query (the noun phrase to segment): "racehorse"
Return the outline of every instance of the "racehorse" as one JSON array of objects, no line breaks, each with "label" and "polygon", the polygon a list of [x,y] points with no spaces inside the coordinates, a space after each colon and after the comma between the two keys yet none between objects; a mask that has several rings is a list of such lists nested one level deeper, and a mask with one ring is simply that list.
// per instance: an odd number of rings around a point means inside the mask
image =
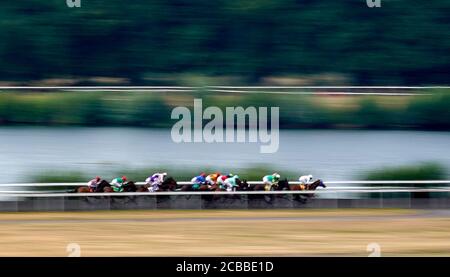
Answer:
[{"label": "racehorse", "polygon": [[290,187],[288,180],[285,178],[286,179],[282,180],[279,181],[277,186],[276,187],[275,185],[273,190],[281,191],[284,190],[291,190]]},{"label": "racehorse", "polygon": [[[276,191],[283,190],[290,190],[290,186],[288,180],[286,179],[282,180],[280,180],[277,185],[272,185],[270,189],[271,191],[278,190]],[[264,184],[248,185],[247,183],[247,187],[248,186],[246,190],[255,191],[265,191],[266,189],[266,185]]]},{"label": "racehorse", "polygon": [[122,186],[123,190],[121,191],[126,192],[135,192],[137,191],[137,187],[135,183],[133,181],[129,181],[129,182],[123,184]]},{"label": "racehorse", "polygon": [[177,183],[175,179],[172,177],[169,176],[165,178],[164,179],[162,183],[159,187],[159,190],[157,191],[175,191],[177,187]]},{"label": "racehorse", "polygon": [[99,192],[104,192],[106,187],[111,187],[111,185],[105,180],[101,180],[101,181],[97,186],[96,188],[92,190],[92,189],[87,186],[80,187],[76,189],[77,194],[78,193],[82,193]]},{"label": "racehorse", "polygon": [[[319,179],[314,182],[310,184],[304,185],[295,185],[289,184],[288,180],[284,179],[279,181],[277,185],[271,187],[271,191],[275,191],[292,190],[292,191],[315,190],[319,187],[326,188],[326,185]],[[246,189],[247,190],[258,191],[262,191],[266,190],[264,183],[251,186],[249,184]],[[306,197],[307,198],[311,198],[315,195],[311,193],[311,194],[298,195],[297,193],[294,197],[294,200],[300,200],[304,201]],[[269,202],[273,199],[273,195],[266,195],[262,196],[254,195],[249,197],[253,199],[263,198]]]},{"label": "racehorse", "polygon": [[95,192],[106,192],[105,188],[111,188],[110,182],[109,184],[106,180],[102,180],[97,186],[95,190]]},{"label": "racehorse", "polygon": [[[319,187],[326,188],[326,186],[321,179],[319,179],[314,182],[306,185],[306,190],[313,191],[317,189]],[[310,194],[305,195],[310,198],[314,197],[314,194]]]},{"label": "racehorse", "polygon": [[298,191],[309,190],[315,190],[318,188],[316,187],[321,187],[326,188],[326,186],[323,182],[323,181],[319,179],[310,184],[302,185],[289,185],[290,190]]},{"label": "racehorse", "polygon": [[326,186],[321,179],[319,179],[314,182],[308,185],[307,186],[307,190],[316,190],[318,186],[319,187],[326,188]]},{"label": "racehorse", "polygon": [[[321,187],[326,188],[326,186],[323,182],[323,181],[319,179],[310,184],[302,185],[290,185],[290,190],[297,191],[313,191],[317,189],[317,187]],[[294,199],[297,200],[307,201],[306,200],[307,198],[311,198],[315,196],[314,195],[313,193],[307,193],[309,194],[295,195]]]}]

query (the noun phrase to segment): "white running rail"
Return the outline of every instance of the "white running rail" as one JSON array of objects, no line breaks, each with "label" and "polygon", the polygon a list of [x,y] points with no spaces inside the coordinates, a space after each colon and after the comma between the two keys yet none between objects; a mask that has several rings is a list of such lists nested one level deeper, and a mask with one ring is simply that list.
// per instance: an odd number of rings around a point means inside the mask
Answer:
[{"label": "white running rail", "polygon": [[268,194],[272,195],[279,194],[332,194],[345,192],[346,193],[402,193],[425,192],[446,193],[450,193],[450,188],[431,188],[429,189],[379,189],[375,190],[369,189],[358,189],[337,191],[335,190],[321,189],[314,191],[240,191],[230,192],[222,191],[218,192],[204,191],[185,191],[163,192],[124,192],[116,193],[118,192],[110,193],[7,193],[1,192],[0,197],[24,197],[43,198],[66,197],[80,197],[111,196],[119,197],[130,196],[151,196],[164,195],[168,196],[175,195],[181,196],[186,195],[249,195],[263,195]]},{"label": "white running rail", "polygon": [[[44,183],[4,184],[0,184],[0,188],[12,190],[0,190],[0,196],[17,197],[59,197],[102,196],[111,196],[158,195],[199,195],[212,194],[216,195],[221,194],[239,194],[243,195],[250,194],[321,194],[344,193],[400,193],[423,192],[450,192],[450,186],[444,186],[450,184],[450,180],[411,180],[409,181],[325,181],[326,189],[320,188],[315,191],[248,191],[226,192],[215,192],[205,191],[207,192],[191,191],[159,192],[155,193],[151,192],[132,192],[110,193],[75,193],[61,192],[56,190],[46,191],[40,191],[36,190],[30,191],[20,191],[14,188],[25,187],[49,187],[53,188],[60,187],[70,188],[75,187],[86,186],[86,183]],[[416,188],[412,186],[374,186],[370,187],[362,186],[329,186],[334,185],[346,184],[363,185],[371,184],[376,185],[411,185],[422,184],[435,185],[434,187],[426,188]],[[263,184],[263,181],[248,181],[250,185]],[[192,182],[178,182],[178,186],[188,185],[192,185]],[[293,181],[289,184],[298,184],[301,182]],[[137,182],[136,185],[143,185],[143,182]]]},{"label": "white running rail", "polygon": [[[450,180],[413,180],[397,181],[393,180],[379,181],[357,181],[322,181],[326,185],[335,185],[346,184],[350,185],[352,184],[359,185],[357,184],[364,185],[370,184],[377,185],[386,185],[384,184],[398,185],[411,184],[409,185],[430,184],[436,185],[443,184],[450,184]],[[3,187],[73,187],[86,186],[86,182],[77,182],[73,183],[22,183],[0,184],[0,188]],[[180,186],[187,185],[192,185],[192,183],[188,181],[181,181],[176,183]],[[247,184],[254,185],[263,184],[263,181],[248,181]],[[359,188],[357,187],[346,187],[340,186],[338,187],[331,187],[334,189],[340,189]],[[300,184],[300,181],[289,181],[289,184]],[[136,182],[135,185],[144,185],[144,182]],[[379,188],[388,188],[383,186]],[[369,189],[369,187],[364,187],[365,189]],[[406,188],[402,186],[398,188]],[[376,188],[375,186],[370,188]]]}]

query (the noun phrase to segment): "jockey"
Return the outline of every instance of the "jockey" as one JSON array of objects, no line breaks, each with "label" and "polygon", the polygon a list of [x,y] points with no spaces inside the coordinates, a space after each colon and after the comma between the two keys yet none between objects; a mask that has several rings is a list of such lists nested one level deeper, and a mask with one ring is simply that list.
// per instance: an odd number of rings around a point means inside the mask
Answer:
[{"label": "jockey", "polygon": [[217,178],[216,182],[220,189],[225,189],[225,182],[228,177],[228,175],[221,175]]},{"label": "jockey", "polygon": [[312,181],[313,177],[314,176],[310,175],[299,176],[299,181],[301,182],[300,186],[302,190],[306,189],[307,185],[309,185]]},{"label": "jockey", "polygon": [[300,176],[299,179],[300,182],[305,185],[310,184],[313,178],[313,176],[311,175],[303,175],[305,176]]},{"label": "jockey", "polygon": [[224,180],[224,186],[226,189],[226,191],[233,191],[233,187],[234,188],[238,186],[236,181],[240,178],[239,177],[238,175],[233,175],[232,177],[228,177],[228,178]]},{"label": "jockey", "polygon": [[205,184],[206,182],[206,173],[202,172],[199,176],[194,177],[191,181],[193,184],[192,188],[195,190],[199,189],[201,185]]},{"label": "jockey", "polygon": [[123,177],[113,179],[111,182],[111,185],[112,187],[115,192],[119,192],[123,191],[123,187],[122,187],[127,180],[127,177],[125,176],[121,176]]},{"label": "jockey", "polygon": [[148,189],[150,192],[154,192],[158,190],[159,190],[159,186],[163,183],[164,180],[167,175],[167,173],[163,172],[165,173],[156,173],[151,176],[148,177],[145,181],[146,185],[150,186],[149,187]]},{"label": "jockey", "polygon": [[211,186],[216,184],[218,179],[221,174],[218,172],[211,174],[206,177],[206,179],[205,179],[207,184]]},{"label": "jockey", "polygon": [[271,190],[273,186],[277,186],[280,179],[280,175],[278,173],[274,173],[271,175],[267,175],[263,177],[263,184],[265,185],[265,189],[266,191],[270,191]]},{"label": "jockey", "polygon": [[101,181],[101,178],[98,176],[95,177],[95,178],[88,182],[87,186],[88,186],[91,192],[94,192],[96,189],[98,185]]}]

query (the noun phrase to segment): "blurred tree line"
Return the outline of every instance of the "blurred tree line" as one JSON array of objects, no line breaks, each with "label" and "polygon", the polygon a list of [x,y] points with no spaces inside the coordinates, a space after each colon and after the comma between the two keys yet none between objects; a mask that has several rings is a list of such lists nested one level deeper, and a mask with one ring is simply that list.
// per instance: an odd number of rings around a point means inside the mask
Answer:
[{"label": "blurred tree line", "polygon": [[[250,106],[259,107],[280,107],[279,122],[281,128],[289,129],[306,128],[329,129],[335,128],[354,129],[405,129],[428,130],[450,130],[450,93],[445,90],[432,90],[429,95],[413,96],[358,96],[354,97],[299,95],[255,94],[225,94],[202,91],[191,93],[182,92],[160,93],[130,92],[64,92],[42,93],[38,92],[28,93],[0,93],[0,126],[17,125],[92,126],[126,126],[162,128],[171,128],[178,120],[171,120],[171,111],[178,106],[190,107],[192,114],[194,98],[202,98],[204,107],[217,106],[225,113],[227,107],[241,106],[245,108]],[[205,125],[210,120],[204,120]]]},{"label": "blurred tree line", "polygon": [[18,1],[3,1],[0,10],[0,80],[30,80],[48,78],[90,76],[126,77],[136,84],[144,81],[146,76],[157,76],[161,74],[183,73],[218,76],[244,76],[248,83],[255,83],[265,76],[312,74],[328,72],[348,75],[355,84],[373,85],[396,84],[448,84],[450,67],[450,0],[408,0],[384,1],[382,8],[368,8],[365,0],[332,1],[328,0],[114,0],[82,0],[82,8],[67,8],[65,0],[22,0]]}]

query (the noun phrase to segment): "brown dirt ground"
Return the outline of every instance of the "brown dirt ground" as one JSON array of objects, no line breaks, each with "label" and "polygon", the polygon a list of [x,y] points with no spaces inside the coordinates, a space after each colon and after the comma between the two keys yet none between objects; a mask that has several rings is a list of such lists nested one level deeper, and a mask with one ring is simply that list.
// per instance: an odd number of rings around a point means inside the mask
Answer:
[{"label": "brown dirt ground", "polygon": [[426,216],[426,212],[407,210],[266,210],[246,211],[226,210],[210,211],[130,211],[21,213],[0,213],[0,256],[67,256],[66,246],[71,243],[78,243],[81,248],[81,256],[272,256],[367,256],[366,246],[371,243],[379,243],[382,256],[450,256],[450,217]]}]

